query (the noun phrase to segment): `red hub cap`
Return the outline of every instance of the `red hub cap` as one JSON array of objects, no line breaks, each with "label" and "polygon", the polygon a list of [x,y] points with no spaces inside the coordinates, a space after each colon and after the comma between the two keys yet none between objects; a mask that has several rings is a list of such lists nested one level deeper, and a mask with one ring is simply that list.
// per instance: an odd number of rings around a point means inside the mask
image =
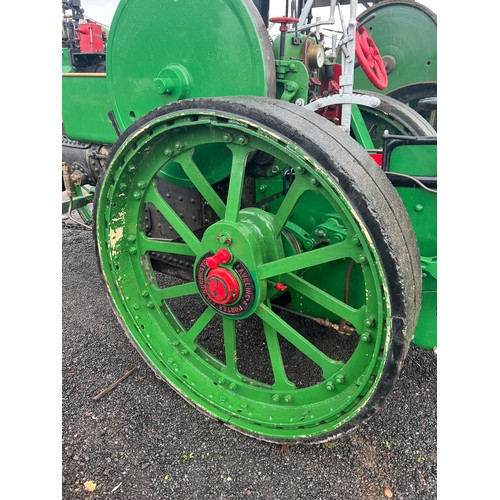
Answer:
[{"label": "red hub cap", "polygon": [[237,300],[240,294],[240,289],[238,281],[234,275],[227,269],[219,267],[211,270],[208,274],[205,281],[206,287],[206,291],[210,299],[217,304],[232,304]]}]

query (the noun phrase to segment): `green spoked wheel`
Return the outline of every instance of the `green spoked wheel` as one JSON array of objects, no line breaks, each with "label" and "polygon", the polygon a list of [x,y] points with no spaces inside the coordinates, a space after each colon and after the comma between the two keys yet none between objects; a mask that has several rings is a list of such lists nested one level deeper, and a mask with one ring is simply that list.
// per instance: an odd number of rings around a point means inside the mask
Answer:
[{"label": "green spoked wheel", "polygon": [[362,117],[364,125],[371,139],[375,148],[381,148],[383,144],[383,135],[386,130],[391,135],[418,136],[436,136],[436,131],[424,117],[407,105],[389,96],[375,92],[363,90],[355,93],[372,96],[378,98],[381,102],[377,108],[372,108],[365,106],[359,106],[359,111]]},{"label": "green spoked wheel", "polygon": [[[130,338],[150,366],[190,403],[238,431],[270,442],[321,442],[349,430],[371,415],[392,388],[403,362],[419,313],[421,280],[418,249],[407,214],[390,183],[358,144],[335,126],[300,107],[263,98],[185,100],[153,111],[134,123],[113,146],[107,172],[98,186],[95,234],[100,264],[113,307]],[[204,158],[203,154],[219,156],[226,175],[214,174],[214,158]],[[337,334],[342,320],[351,326],[351,336]]]}]

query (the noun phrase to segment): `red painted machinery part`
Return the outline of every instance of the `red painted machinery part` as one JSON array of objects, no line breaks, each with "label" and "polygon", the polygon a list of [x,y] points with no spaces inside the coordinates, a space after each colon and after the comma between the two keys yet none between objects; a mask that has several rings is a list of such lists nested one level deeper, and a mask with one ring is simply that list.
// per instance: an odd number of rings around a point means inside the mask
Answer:
[{"label": "red painted machinery part", "polygon": [[375,87],[383,91],[388,86],[388,78],[384,63],[381,55],[373,40],[363,26],[359,26],[356,31],[356,47],[355,52],[359,63],[368,78]]},{"label": "red painted machinery part", "polygon": [[89,21],[85,24],[80,24],[78,28],[79,37],[80,45],[80,52],[85,53],[104,53],[104,47],[103,34],[101,26],[94,22]]}]

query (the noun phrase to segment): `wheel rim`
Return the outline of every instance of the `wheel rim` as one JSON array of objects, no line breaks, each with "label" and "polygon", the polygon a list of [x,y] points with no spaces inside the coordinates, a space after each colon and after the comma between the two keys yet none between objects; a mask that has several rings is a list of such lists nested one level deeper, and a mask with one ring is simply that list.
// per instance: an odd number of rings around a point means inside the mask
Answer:
[{"label": "wheel rim", "polygon": [[390,135],[401,135],[405,136],[420,135],[428,136],[437,134],[432,127],[423,117],[414,110],[389,96],[369,91],[360,91],[361,94],[377,97],[381,102],[380,106],[376,108],[372,108],[365,106],[359,106],[359,110],[363,121],[363,126],[372,140],[374,148],[382,148],[386,131]]},{"label": "wheel rim", "polygon": [[[385,278],[369,235],[329,173],[321,168],[304,150],[264,126],[225,112],[194,110],[155,118],[129,136],[116,151],[101,186],[96,223],[96,232],[101,266],[114,307],[137,348],[158,373],[182,396],[204,411],[242,432],[271,441],[322,440],[356,415],[369,399],[376,387],[384,367],[390,335],[387,330],[390,309]],[[349,321],[356,331],[348,358],[342,360],[324,352],[290,319],[275,312],[271,302],[284,292],[279,287],[287,287],[296,303],[303,298],[313,306]],[[187,176],[220,220],[209,226],[199,238],[159,192],[157,174],[171,159],[180,163]],[[295,177],[284,197],[273,200],[277,208],[266,211],[259,207],[242,207],[245,165],[256,151],[275,157],[272,167],[280,177],[284,168],[292,169]],[[341,230],[329,234],[331,242],[294,254],[291,242],[299,239],[307,218],[300,214],[311,201],[324,205],[340,222]],[[215,143],[225,144],[232,154],[227,199],[217,193],[192,159],[194,148]],[[342,298],[315,285],[314,273],[345,268],[352,260],[364,284],[364,299],[354,307],[345,304]],[[253,377],[241,370],[240,347],[245,326],[260,324],[272,381]],[[194,272],[189,282],[171,282],[164,288],[151,263],[152,253],[173,255],[180,259],[194,259]],[[144,208],[153,206],[158,210],[183,241],[167,241],[148,237],[144,222]],[[301,358],[313,364],[321,374],[308,385],[290,381],[290,363],[284,359],[283,341]],[[220,356],[201,343],[202,336],[211,335],[213,321],[220,324]],[[184,318],[187,300],[201,298],[203,306],[190,321]],[[218,256],[221,249],[229,251],[232,261],[210,268],[206,259]],[[207,290],[219,286],[230,291],[230,302],[220,303],[219,296]],[[319,227],[316,220],[307,230]]]}]

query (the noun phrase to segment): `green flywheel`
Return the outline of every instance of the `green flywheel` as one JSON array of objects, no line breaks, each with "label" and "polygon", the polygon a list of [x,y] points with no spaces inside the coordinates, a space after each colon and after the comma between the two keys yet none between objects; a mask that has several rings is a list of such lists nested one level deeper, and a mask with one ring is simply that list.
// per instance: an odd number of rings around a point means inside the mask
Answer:
[{"label": "green flywheel", "polygon": [[252,95],[274,97],[276,90],[276,80],[273,51],[266,27],[252,0],[212,0],[203,3],[202,13],[196,10],[199,2],[172,0],[137,0],[120,2],[113,17],[107,48],[107,80],[114,114],[119,128],[123,130],[140,117],[155,108],[182,99],[203,97]]}]

